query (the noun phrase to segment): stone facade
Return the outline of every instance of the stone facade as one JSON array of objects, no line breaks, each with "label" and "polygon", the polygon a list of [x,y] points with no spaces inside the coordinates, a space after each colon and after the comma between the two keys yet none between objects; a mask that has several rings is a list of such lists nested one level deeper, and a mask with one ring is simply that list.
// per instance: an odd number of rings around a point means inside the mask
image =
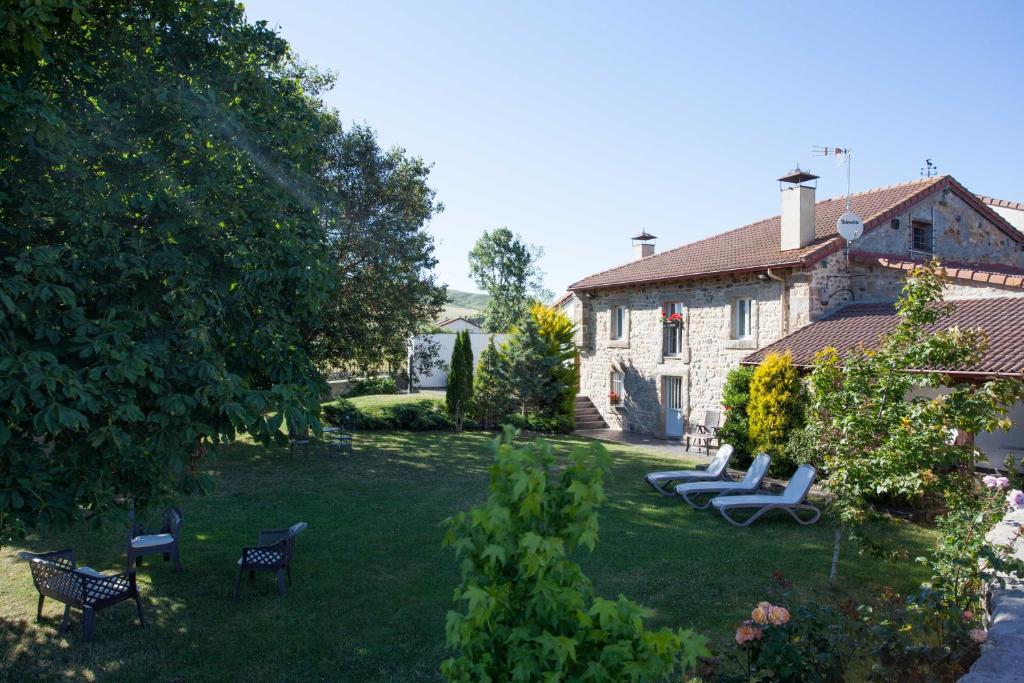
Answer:
[{"label": "stone facade", "polygon": [[[640,285],[580,293],[574,308],[580,348],[580,393],[589,397],[612,428],[663,435],[666,430],[664,391],[666,377],[681,377],[683,414],[700,421],[705,409],[719,409],[726,373],[752,352],[851,303],[895,301],[903,285],[905,272],[883,267],[849,263],[844,252],[836,252],[803,269],[688,280],[666,285]],[[852,246],[857,250],[907,256],[911,249],[911,224],[914,219],[929,221],[933,227],[935,254],[945,259],[1024,266],[1024,250],[966,202],[951,192],[939,192],[904,211],[895,229],[890,222],[871,231]],[[664,356],[662,311],[670,301],[683,304],[682,348],[677,356]],[[1024,295],[1021,289],[956,281],[947,288],[948,299]],[[734,340],[735,302],[743,297],[753,299],[750,338]],[[610,340],[611,310],[618,305],[626,307],[623,339]],[[624,374],[624,396],[621,406],[612,406],[608,395],[612,371]]]}]

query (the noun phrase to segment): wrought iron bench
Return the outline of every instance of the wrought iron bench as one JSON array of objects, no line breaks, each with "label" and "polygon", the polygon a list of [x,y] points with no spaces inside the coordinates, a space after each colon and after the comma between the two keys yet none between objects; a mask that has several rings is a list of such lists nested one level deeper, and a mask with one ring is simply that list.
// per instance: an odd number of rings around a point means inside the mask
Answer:
[{"label": "wrought iron bench", "polygon": [[143,611],[134,573],[103,574],[88,567],[77,567],[73,549],[65,549],[46,553],[19,552],[19,556],[29,562],[34,584],[39,594],[37,620],[42,620],[42,611],[45,599],[49,597],[64,604],[65,608],[60,630],[64,631],[70,629],[70,610],[74,608],[83,611],[84,641],[92,641],[94,633],[95,613],[105,608],[129,599],[135,599],[140,625],[145,626]]},{"label": "wrought iron bench", "polygon": [[126,550],[128,571],[134,571],[134,567],[141,566],[143,556],[157,554],[162,554],[165,561],[173,560],[175,571],[182,572],[179,547],[180,531],[185,517],[179,508],[172,506],[162,511],[162,525],[158,533],[147,533],[145,529],[135,521],[134,511],[129,513],[130,527],[128,531]]},{"label": "wrought iron bench", "polygon": [[234,598],[239,598],[241,577],[244,571],[248,571],[252,581],[256,571],[272,571],[276,573],[279,593],[282,597],[286,593],[285,578],[291,583],[290,563],[294,553],[296,536],[308,527],[308,523],[300,522],[286,529],[261,530],[258,534],[257,545],[243,548],[242,556],[239,560],[234,591]]}]

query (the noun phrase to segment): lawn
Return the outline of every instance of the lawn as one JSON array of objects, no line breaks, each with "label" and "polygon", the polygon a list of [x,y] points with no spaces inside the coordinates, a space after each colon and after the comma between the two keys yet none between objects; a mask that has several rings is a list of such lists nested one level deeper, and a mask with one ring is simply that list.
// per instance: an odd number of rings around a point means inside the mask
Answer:
[{"label": "lawn", "polygon": [[369,412],[391,405],[424,401],[434,401],[439,403],[444,401],[444,391],[422,390],[412,394],[403,393],[360,396],[348,399],[358,409]]},{"label": "lawn", "polygon": [[[438,664],[446,655],[442,625],[458,578],[453,554],[442,548],[442,519],[486,497],[489,434],[368,433],[356,435],[356,453],[337,462],[239,442],[223,450],[214,468],[219,484],[213,495],[180,500],[186,519],[182,574],[173,573],[169,564],[149,557],[139,575],[149,627],[138,629],[130,602],[100,612],[95,643],[84,646],[78,618],[69,636],[56,633],[61,608],[48,600],[44,625],[34,623],[36,597],[26,564],[15,559],[15,548],[0,549],[0,680],[71,679],[152,680],[284,680],[411,681],[438,680]],[[885,584],[904,591],[926,578],[918,564],[845,553],[841,568],[843,594],[833,596],[824,587],[831,550],[831,531],[824,523],[807,529],[772,515],[748,529],[736,529],[709,513],[692,511],[651,491],[641,480],[644,471],[679,466],[679,459],[615,445],[597,551],[581,558],[599,593],[610,596],[622,593],[654,609],[653,624],[694,627],[724,645],[755,602],[768,597],[784,603],[862,597]],[[257,529],[283,526],[302,520],[311,526],[299,539],[290,594],[279,599],[270,574],[245,583],[241,600],[229,597],[240,547],[254,541]],[[81,563],[109,571],[124,563],[121,528],[81,529],[31,540],[27,547],[38,550],[74,546]],[[884,530],[914,558],[933,541],[930,531],[895,522]],[[794,583],[791,596],[769,595],[776,569]],[[556,448],[563,451],[580,440],[559,437]]]}]

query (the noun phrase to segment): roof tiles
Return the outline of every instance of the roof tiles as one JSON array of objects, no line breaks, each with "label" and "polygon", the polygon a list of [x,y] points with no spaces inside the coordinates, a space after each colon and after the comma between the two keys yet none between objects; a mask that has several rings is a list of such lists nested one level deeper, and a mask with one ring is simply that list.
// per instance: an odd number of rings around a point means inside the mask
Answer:
[{"label": "roof tiles", "polygon": [[[795,364],[802,367],[812,366],[815,353],[829,346],[835,347],[843,357],[860,348],[871,348],[877,345],[881,336],[891,331],[898,321],[894,306],[890,304],[855,304],[846,307],[829,317],[802,328],[746,357],[742,362],[746,364],[758,364],[770,353],[791,353]],[[1024,320],[1024,297],[1001,297],[997,298],[951,301],[955,308],[952,314],[929,328],[936,331],[957,327],[961,329],[982,328],[988,337],[988,347],[980,363],[970,367],[937,369],[952,374],[989,376],[996,375],[1024,376],[1024,345],[1020,341],[1022,324]]]},{"label": "roof tiles", "polygon": [[[570,286],[570,290],[587,290],[679,280],[725,273],[746,272],[773,267],[793,267],[809,265],[840,248],[843,242],[836,229],[836,222],[845,209],[845,197],[817,201],[815,239],[806,247],[784,251],[780,249],[781,216],[777,216],[757,222],[686,245],[631,262],[590,276]],[[1024,242],[1024,236],[950,176],[937,176],[850,195],[851,209],[863,218],[866,230],[870,230],[936,191],[949,187],[1016,240]]]}]

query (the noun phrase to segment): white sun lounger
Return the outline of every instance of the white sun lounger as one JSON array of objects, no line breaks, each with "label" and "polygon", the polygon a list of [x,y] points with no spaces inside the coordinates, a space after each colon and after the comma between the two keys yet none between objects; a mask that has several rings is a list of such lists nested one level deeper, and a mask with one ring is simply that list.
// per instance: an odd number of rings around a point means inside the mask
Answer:
[{"label": "white sun lounger", "polygon": [[673,486],[678,483],[687,482],[722,480],[728,478],[727,467],[734,451],[733,447],[728,444],[723,444],[706,469],[694,469],[652,472],[645,475],[645,481],[661,494],[667,496],[674,495]]},{"label": "white sun lounger", "polygon": [[[771,510],[778,509],[786,511],[800,524],[807,525],[815,523],[819,518],[821,513],[816,507],[807,503],[806,499],[817,473],[813,466],[804,464],[798,467],[782,494],[776,495],[765,494],[732,496],[719,496],[712,499],[711,506],[720,512],[725,519],[734,525],[742,527],[749,525]],[[757,510],[752,516],[741,522],[731,516],[732,512],[744,508]],[[813,516],[806,520],[801,519],[796,511],[811,511]]]},{"label": "white sun lounger", "polygon": [[757,493],[768,471],[771,460],[767,454],[761,453],[755,457],[742,480],[738,481],[721,480],[717,481],[685,483],[675,486],[675,493],[683,498],[686,503],[697,509],[705,509],[709,507],[713,498],[706,498],[702,504],[697,501],[702,497],[711,494],[729,495],[752,494]]}]

